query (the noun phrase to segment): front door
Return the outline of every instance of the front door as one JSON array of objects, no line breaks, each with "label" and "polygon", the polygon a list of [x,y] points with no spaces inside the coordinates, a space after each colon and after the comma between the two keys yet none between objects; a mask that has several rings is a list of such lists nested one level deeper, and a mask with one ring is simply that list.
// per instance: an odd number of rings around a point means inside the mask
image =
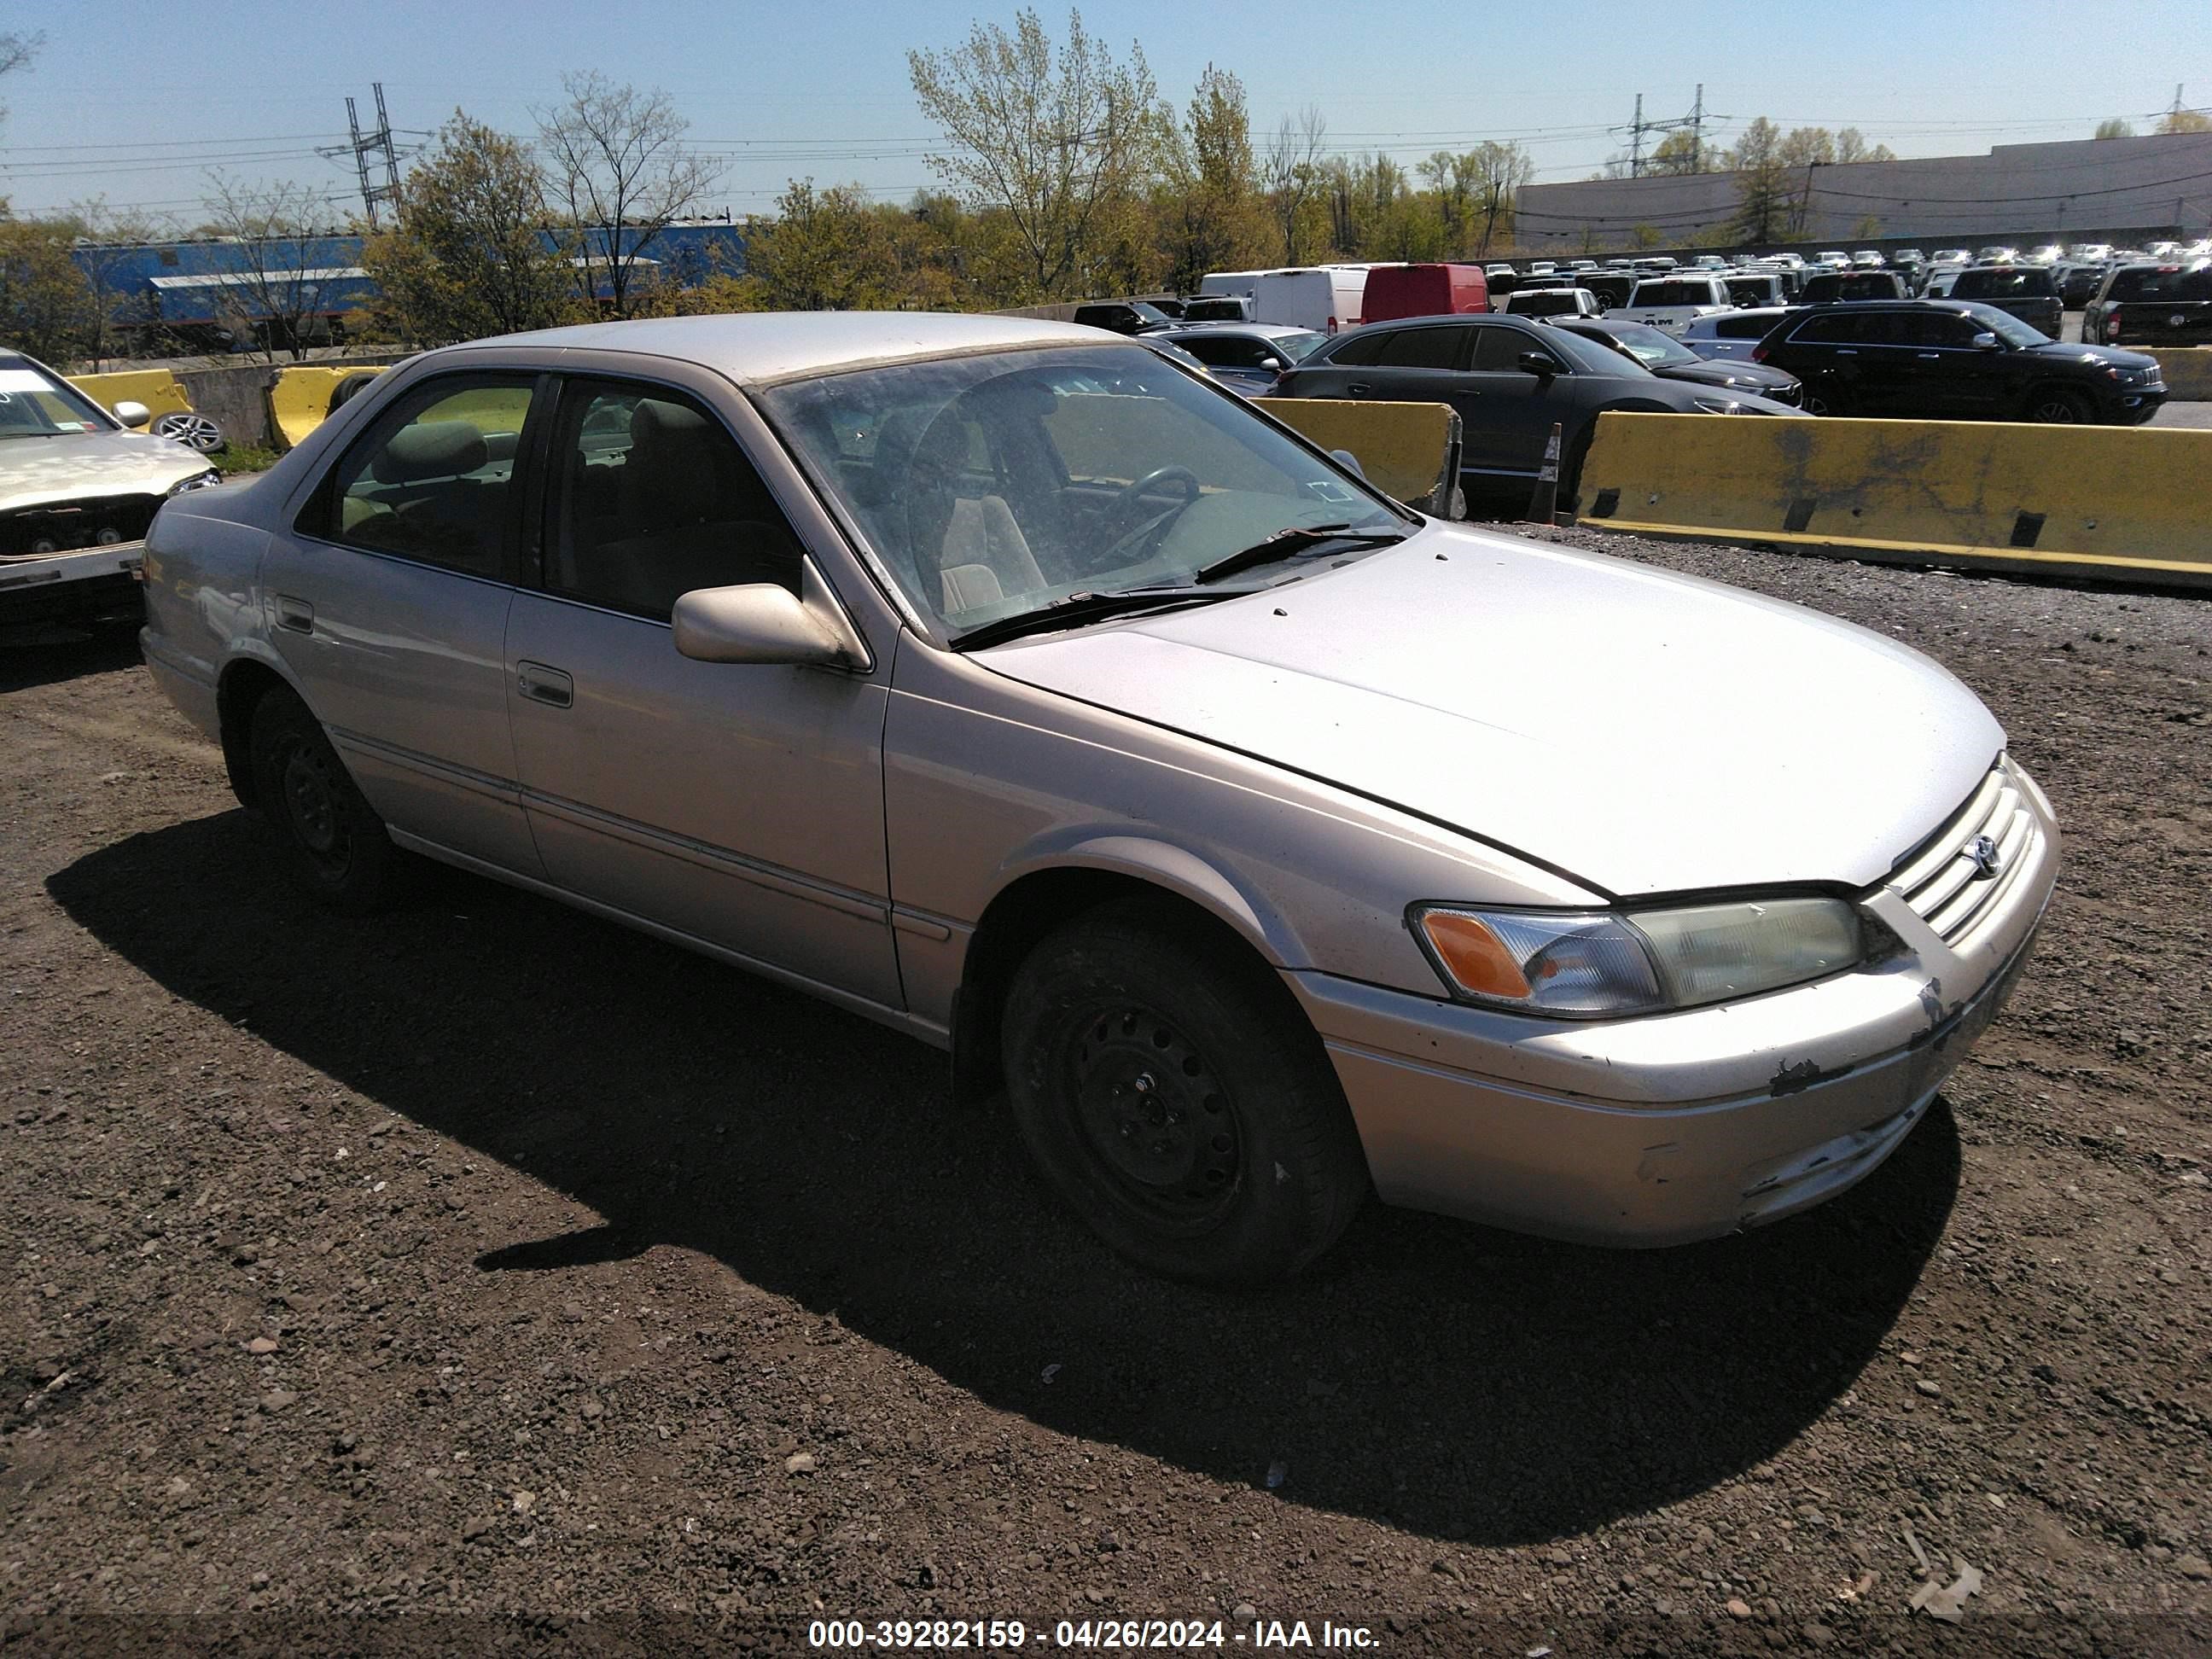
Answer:
[{"label": "front door", "polygon": [[901,1002],[890,923],[880,752],[887,693],[878,678],[822,668],[702,663],[676,653],[670,617],[677,597],[693,589],[773,580],[798,589],[800,550],[783,513],[730,432],[704,403],[678,389],[639,382],[576,379],[565,385],[550,436],[536,590],[518,592],[507,634],[507,691],[527,814],[550,880],[574,894],[834,991],[894,1007]]},{"label": "front door", "polygon": [[364,794],[398,835],[526,875],[538,872],[537,857],[521,809],[504,684],[503,641],[511,605],[522,511],[515,470],[538,377],[513,374],[440,375],[403,394],[336,462],[301,511],[291,534],[272,538],[261,574],[270,638]]}]

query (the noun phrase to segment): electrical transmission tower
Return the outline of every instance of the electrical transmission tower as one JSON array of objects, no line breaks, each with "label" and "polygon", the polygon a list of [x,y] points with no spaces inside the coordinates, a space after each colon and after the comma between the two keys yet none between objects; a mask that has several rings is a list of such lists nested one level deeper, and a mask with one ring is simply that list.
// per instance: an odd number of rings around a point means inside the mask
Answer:
[{"label": "electrical transmission tower", "polygon": [[1722,115],[1709,115],[1704,111],[1703,88],[1699,82],[1692,112],[1687,116],[1674,119],[1646,122],[1643,116],[1643,94],[1638,94],[1634,118],[1626,130],[1630,142],[1630,176],[1642,177],[1645,164],[1643,148],[1644,135],[1683,131],[1691,135],[1690,172],[1702,172],[1704,163],[1703,128],[1707,121],[1723,121],[1732,118]]},{"label": "electrical transmission tower", "polygon": [[[346,97],[350,138],[349,145],[320,153],[331,157],[349,152],[355,163],[368,226],[373,231],[380,228],[379,204],[394,201],[398,191],[398,149],[395,145],[381,82],[373,82],[377,122],[375,130],[364,135],[353,96]],[[383,183],[373,182],[371,160],[380,160]]]}]

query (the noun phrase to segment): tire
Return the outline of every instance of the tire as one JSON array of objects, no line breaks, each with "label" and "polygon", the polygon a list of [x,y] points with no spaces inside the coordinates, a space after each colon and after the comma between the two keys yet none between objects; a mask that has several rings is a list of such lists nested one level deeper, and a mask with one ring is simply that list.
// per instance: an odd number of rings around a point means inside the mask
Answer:
[{"label": "tire", "polygon": [[381,820],[359,791],[310,711],[289,690],[270,690],[254,709],[250,732],[250,755],[257,801],[280,842],[288,870],[308,895],[328,908],[347,914],[369,914],[389,901],[398,888],[399,856]]},{"label": "tire", "polygon": [[2082,393],[2063,386],[2039,387],[2030,392],[2023,404],[2023,419],[2032,423],[2083,424],[2094,422],[2094,408]]},{"label": "tire", "polygon": [[210,418],[192,410],[167,412],[155,419],[149,428],[154,435],[167,437],[185,444],[202,454],[212,454],[224,448],[228,441],[219,425]]},{"label": "tire", "polygon": [[1170,906],[1141,901],[1106,906],[1066,925],[1038,945],[1016,975],[1002,1020],[1005,1075],[1019,1133],[1048,1184],[1109,1245],[1139,1265],[1171,1277],[1213,1285],[1252,1285],[1289,1276],[1319,1255],[1340,1236],[1368,1191],[1367,1170],[1348,1109],[1316,1034],[1262,966]]},{"label": "tire", "polygon": [[347,403],[363,391],[379,377],[374,374],[365,372],[347,376],[338,382],[332,390],[329,404],[329,412],[334,414]]},{"label": "tire", "polygon": [[1805,384],[1802,405],[1807,413],[1817,416],[1842,417],[1850,415],[1850,404],[1846,395],[1835,388],[1819,386],[1809,381]]},{"label": "tire", "polygon": [[1581,432],[1569,443],[1562,458],[1557,496],[1558,510],[1571,516],[1579,514],[1581,505],[1581,488],[1582,474],[1594,443],[1597,419],[1594,416],[1585,423]]}]

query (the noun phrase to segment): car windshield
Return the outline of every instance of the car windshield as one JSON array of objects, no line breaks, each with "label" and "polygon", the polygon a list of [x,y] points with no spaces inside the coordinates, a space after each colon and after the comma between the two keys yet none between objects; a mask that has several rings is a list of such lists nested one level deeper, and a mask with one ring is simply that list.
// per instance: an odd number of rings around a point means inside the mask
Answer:
[{"label": "car windshield", "polygon": [[1610,345],[1602,345],[1564,328],[1552,327],[1546,330],[1543,343],[1555,353],[1566,358],[1577,372],[1608,376],[1650,377],[1650,372],[1638,359]]},{"label": "car windshield", "polygon": [[110,424],[81,393],[33,366],[20,362],[0,368],[0,438],[52,436],[110,430]]},{"label": "car windshield", "polygon": [[1662,331],[1644,325],[1625,323],[1608,326],[1603,332],[1641,364],[1652,368],[1702,363],[1705,360]]},{"label": "car windshield", "polygon": [[1080,595],[1189,584],[1202,570],[1286,531],[1340,526],[1347,534],[1404,535],[1413,527],[1365,486],[1290,438],[1238,399],[1180,371],[1141,346],[1018,349],[852,371],[786,385],[763,394],[769,417],[859,533],[878,568],[940,641]]},{"label": "car windshield", "polygon": [[1994,333],[2008,346],[2025,348],[2050,343],[2050,337],[2008,313],[1988,305],[1975,303],[1965,307],[1966,311],[1985,330]]}]

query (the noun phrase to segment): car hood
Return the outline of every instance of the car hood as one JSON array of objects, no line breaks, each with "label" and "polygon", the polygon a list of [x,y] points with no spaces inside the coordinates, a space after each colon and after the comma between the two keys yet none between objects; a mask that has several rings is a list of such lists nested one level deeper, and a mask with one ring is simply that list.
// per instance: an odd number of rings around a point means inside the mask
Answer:
[{"label": "car hood", "polygon": [[0,438],[0,513],[76,499],[132,495],[162,495],[177,482],[210,471],[208,458],[176,441],[127,430]]},{"label": "car hood", "polygon": [[2095,345],[2069,343],[2053,341],[2026,349],[2041,358],[2073,362],[2092,363],[2134,370],[2159,368],[2158,360],[2146,354]]},{"label": "car hood", "polygon": [[1790,387],[1796,383],[1796,376],[1753,362],[1722,359],[1692,364],[1668,364],[1652,371],[1662,378],[1692,383],[1752,391],[1755,395],[1765,390]]},{"label": "car hood", "polygon": [[1973,695],[1938,665],[1892,641],[1806,610],[1724,586],[1551,544],[1436,525],[1402,544],[1247,598],[1009,644],[975,658],[1008,677],[1226,746],[1391,804],[1533,859],[1616,896],[1801,882],[1871,885],[1942,823],[1976,787],[2003,744],[2001,728]]}]

